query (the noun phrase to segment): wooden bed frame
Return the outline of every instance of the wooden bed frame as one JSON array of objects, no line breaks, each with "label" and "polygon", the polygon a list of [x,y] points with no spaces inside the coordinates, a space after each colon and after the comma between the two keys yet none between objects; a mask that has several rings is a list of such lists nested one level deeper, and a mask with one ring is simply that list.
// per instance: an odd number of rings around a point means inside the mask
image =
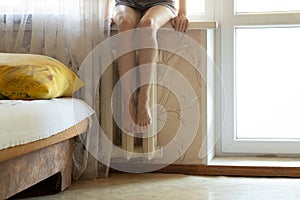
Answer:
[{"label": "wooden bed frame", "polygon": [[72,146],[74,137],[87,131],[88,124],[88,120],[87,118],[74,126],[51,137],[33,142],[27,144],[0,150],[0,200],[9,198],[18,193],[56,174],[60,177],[56,187],[61,192],[71,185],[72,157]]}]

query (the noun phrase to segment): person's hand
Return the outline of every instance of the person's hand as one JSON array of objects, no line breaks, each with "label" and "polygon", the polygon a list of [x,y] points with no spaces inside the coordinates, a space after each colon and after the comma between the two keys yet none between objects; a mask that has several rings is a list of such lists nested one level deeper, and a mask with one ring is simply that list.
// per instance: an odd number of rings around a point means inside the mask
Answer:
[{"label": "person's hand", "polygon": [[171,23],[175,30],[180,32],[184,32],[186,31],[188,27],[189,21],[186,17],[186,16],[182,14],[179,14],[171,20]]},{"label": "person's hand", "polygon": [[115,23],[115,22],[113,18],[110,18],[110,25],[116,24]]}]

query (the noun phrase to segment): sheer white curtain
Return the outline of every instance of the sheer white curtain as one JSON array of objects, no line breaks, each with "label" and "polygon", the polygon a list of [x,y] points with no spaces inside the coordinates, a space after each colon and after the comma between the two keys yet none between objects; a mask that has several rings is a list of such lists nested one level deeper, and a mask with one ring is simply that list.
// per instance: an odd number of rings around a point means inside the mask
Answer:
[{"label": "sheer white curtain", "polygon": [[[95,46],[105,39],[108,33],[109,23],[110,0],[15,0],[11,1],[5,0],[0,0],[0,52],[44,54],[53,57],[64,63],[75,72],[77,73],[82,62]],[[100,172],[107,176],[107,170],[100,170],[102,165],[97,160],[90,156],[81,143],[81,139],[73,146],[77,153],[73,155],[74,161],[74,167],[73,172],[75,180],[81,177],[98,177]],[[99,110],[99,102],[94,102],[94,100],[85,96],[80,96],[86,101],[96,110]],[[85,84],[85,87],[92,87],[97,86],[99,80],[92,78],[93,71],[85,72],[90,75],[92,80],[97,81],[90,86]],[[109,158],[108,161],[104,164],[109,165]],[[100,152],[102,147],[97,147]],[[92,131],[98,131],[95,127]]]}]

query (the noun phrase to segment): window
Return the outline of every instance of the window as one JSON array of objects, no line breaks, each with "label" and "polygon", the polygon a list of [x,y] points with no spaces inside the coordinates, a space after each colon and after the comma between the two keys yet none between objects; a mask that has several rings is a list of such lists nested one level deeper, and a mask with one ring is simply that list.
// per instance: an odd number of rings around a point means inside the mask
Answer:
[{"label": "window", "polygon": [[[300,139],[300,128],[299,124],[300,104],[300,81],[299,77],[300,71],[300,61],[298,57],[300,49],[300,27],[286,27],[265,27],[235,28],[236,54],[235,64],[236,88],[235,92],[236,104],[236,139]],[[255,40],[249,40],[249,38],[255,38]]]},{"label": "window", "polygon": [[235,9],[236,13],[258,13],[277,12],[288,12],[299,11],[300,9],[300,1],[298,0],[284,0],[286,1],[278,0],[250,0],[237,0],[235,3]]},{"label": "window", "polygon": [[47,14],[57,14],[62,13],[61,9],[59,9],[61,5],[65,5],[65,7],[70,9],[68,9],[63,11],[64,12],[63,13],[67,13],[71,14],[75,10],[73,9],[78,9],[78,4],[76,4],[70,0],[63,0],[65,1],[57,0],[46,0],[42,1],[30,0],[20,0],[6,1],[2,0],[4,1],[0,1],[0,12],[7,14],[17,14],[32,13],[35,11],[39,11],[40,13]]},{"label": "window", "polygon": [[205,14],[205,0],[187,0],[187,8],[188,16],[191,20],[192,19],[196,20],[197,18],[201,18],[201,16],[205,16],[206,12]]},{"label": "window", "polygon": [[[186,0],[187,4],[187,11],[188,17],[191,21],[204,20],[213,20],[214,18],[214,12],[213,10],[214,2],[210,0]],[[177,5],[178,3],[178,1],[180,0],[176,0]]]},{"label": "window", "polygon": [[300,109],[300,81],[299,77],[300,71],[300,60],[299,56],[300,46],[300,0],[281,1],[277,0],[229,0],[222,4],[221,35],[221,73],[224,83],[226,95],[226,101],[223,96],[220,103],[226,111],[220,114],[225,118],[219,154],[235,154],[239,153],[252,154],[269,154],[288,155],[300,153],[300,128],[298,124]]}]

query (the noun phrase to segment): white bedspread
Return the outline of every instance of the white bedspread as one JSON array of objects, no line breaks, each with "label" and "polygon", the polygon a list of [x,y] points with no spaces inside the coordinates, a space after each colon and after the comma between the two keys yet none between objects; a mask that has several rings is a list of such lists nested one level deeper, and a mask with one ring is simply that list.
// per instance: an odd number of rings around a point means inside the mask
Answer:
[{"label": "white bedspread", "polygon": [[13,100],[0,100],[0,150],[6,148],[35,141],[41,139],[46,138],[65,130],[73,126],[84,119],[91,116],[94,112],[84,101],[73,98],[56,98],[58,99],[46,100],[35,100],[31,101]]}]

